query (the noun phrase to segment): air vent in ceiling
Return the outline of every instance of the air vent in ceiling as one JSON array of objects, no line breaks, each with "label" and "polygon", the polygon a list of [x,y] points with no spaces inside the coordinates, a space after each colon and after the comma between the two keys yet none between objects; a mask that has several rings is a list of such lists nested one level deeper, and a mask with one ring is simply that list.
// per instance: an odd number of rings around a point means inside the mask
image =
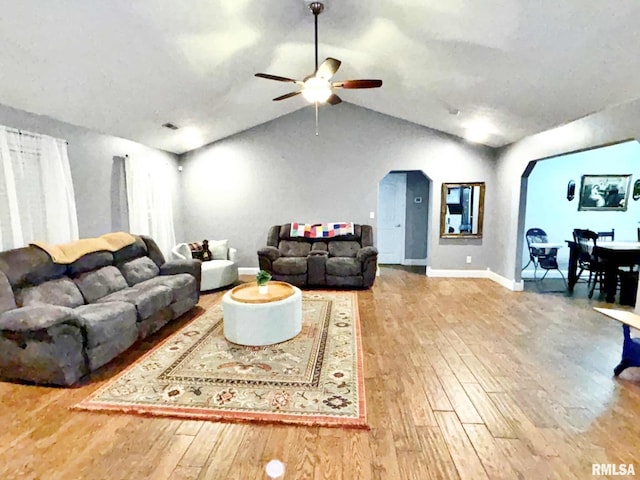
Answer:
[{"label": "air vent in ceiling", "polygon": [[172,130],[178,130],[179,128],[179,127],[169,122],[162,125],[162,126]]}]

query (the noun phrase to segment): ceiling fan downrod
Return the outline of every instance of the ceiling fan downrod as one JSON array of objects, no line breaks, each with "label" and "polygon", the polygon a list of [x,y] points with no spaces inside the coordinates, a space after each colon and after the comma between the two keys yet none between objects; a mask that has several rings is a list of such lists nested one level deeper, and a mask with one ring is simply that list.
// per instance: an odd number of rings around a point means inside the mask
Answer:
[{"label": "ceiling fan downrod", "polygon": [[319,64],[318,61],[318,16],[324,9],[324,4],[321,2],[310,2],[309,7],[314,16],[315,34],[315,72],[317,72]]}]

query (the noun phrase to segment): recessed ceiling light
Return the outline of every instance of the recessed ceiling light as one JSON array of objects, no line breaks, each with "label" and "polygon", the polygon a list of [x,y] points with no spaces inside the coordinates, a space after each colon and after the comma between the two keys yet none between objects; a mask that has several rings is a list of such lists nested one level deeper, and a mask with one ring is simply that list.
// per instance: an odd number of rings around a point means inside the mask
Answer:
[{"label": "recessed ceiling light", "polygon": [[194,127],[186,127],[181,129],[180,138],[184,146],[189,149],[193,149],[201,147],[205,142],[202,133],[198,128]]},{"label": "recessed ceiling light", "polygon": [[479,119],[465,125],[465,132],[464,136],[466,140],[477,143],[481,143],[487,140],[491,134],[495,130],[489,123],[489,122],[483,119]]}]

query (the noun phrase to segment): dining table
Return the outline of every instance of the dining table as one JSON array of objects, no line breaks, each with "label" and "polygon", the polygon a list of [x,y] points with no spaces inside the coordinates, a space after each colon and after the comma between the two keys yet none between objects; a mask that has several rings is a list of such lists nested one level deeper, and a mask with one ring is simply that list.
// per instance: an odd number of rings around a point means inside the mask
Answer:
[{"label": "dining table", "polygon": [[[614,303],[618,280],[619,271],[621,267],[632,267],[640,265],[640,242],[636,241],[606,241],[594,246],[592,253],[600,259],[604,267],[604,279],[603,283],[607,303]],[[578,266],[579,248],[577,242],[570,240],[566,240],[570,250],[568,270],[568,290],[572,292],[578,279],[577,270]]]}]

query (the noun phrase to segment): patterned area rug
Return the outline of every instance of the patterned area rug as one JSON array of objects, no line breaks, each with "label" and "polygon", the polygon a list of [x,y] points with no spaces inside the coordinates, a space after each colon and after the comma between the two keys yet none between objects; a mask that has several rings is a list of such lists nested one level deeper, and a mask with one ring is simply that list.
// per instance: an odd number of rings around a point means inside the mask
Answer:
[{"label": "patterned area rug", "polygon": [[89,397],[73,407],[85,410],[113,411],[220,421],[242,421],[275,422],[310,425],[366,428],[361,339],[356,294],[352,292],[303,291],[303,323],[301,333],[291,340],[267,347],[246,347],[230,343],[223,337],[223,314],[220,302],[149,352]]}]

